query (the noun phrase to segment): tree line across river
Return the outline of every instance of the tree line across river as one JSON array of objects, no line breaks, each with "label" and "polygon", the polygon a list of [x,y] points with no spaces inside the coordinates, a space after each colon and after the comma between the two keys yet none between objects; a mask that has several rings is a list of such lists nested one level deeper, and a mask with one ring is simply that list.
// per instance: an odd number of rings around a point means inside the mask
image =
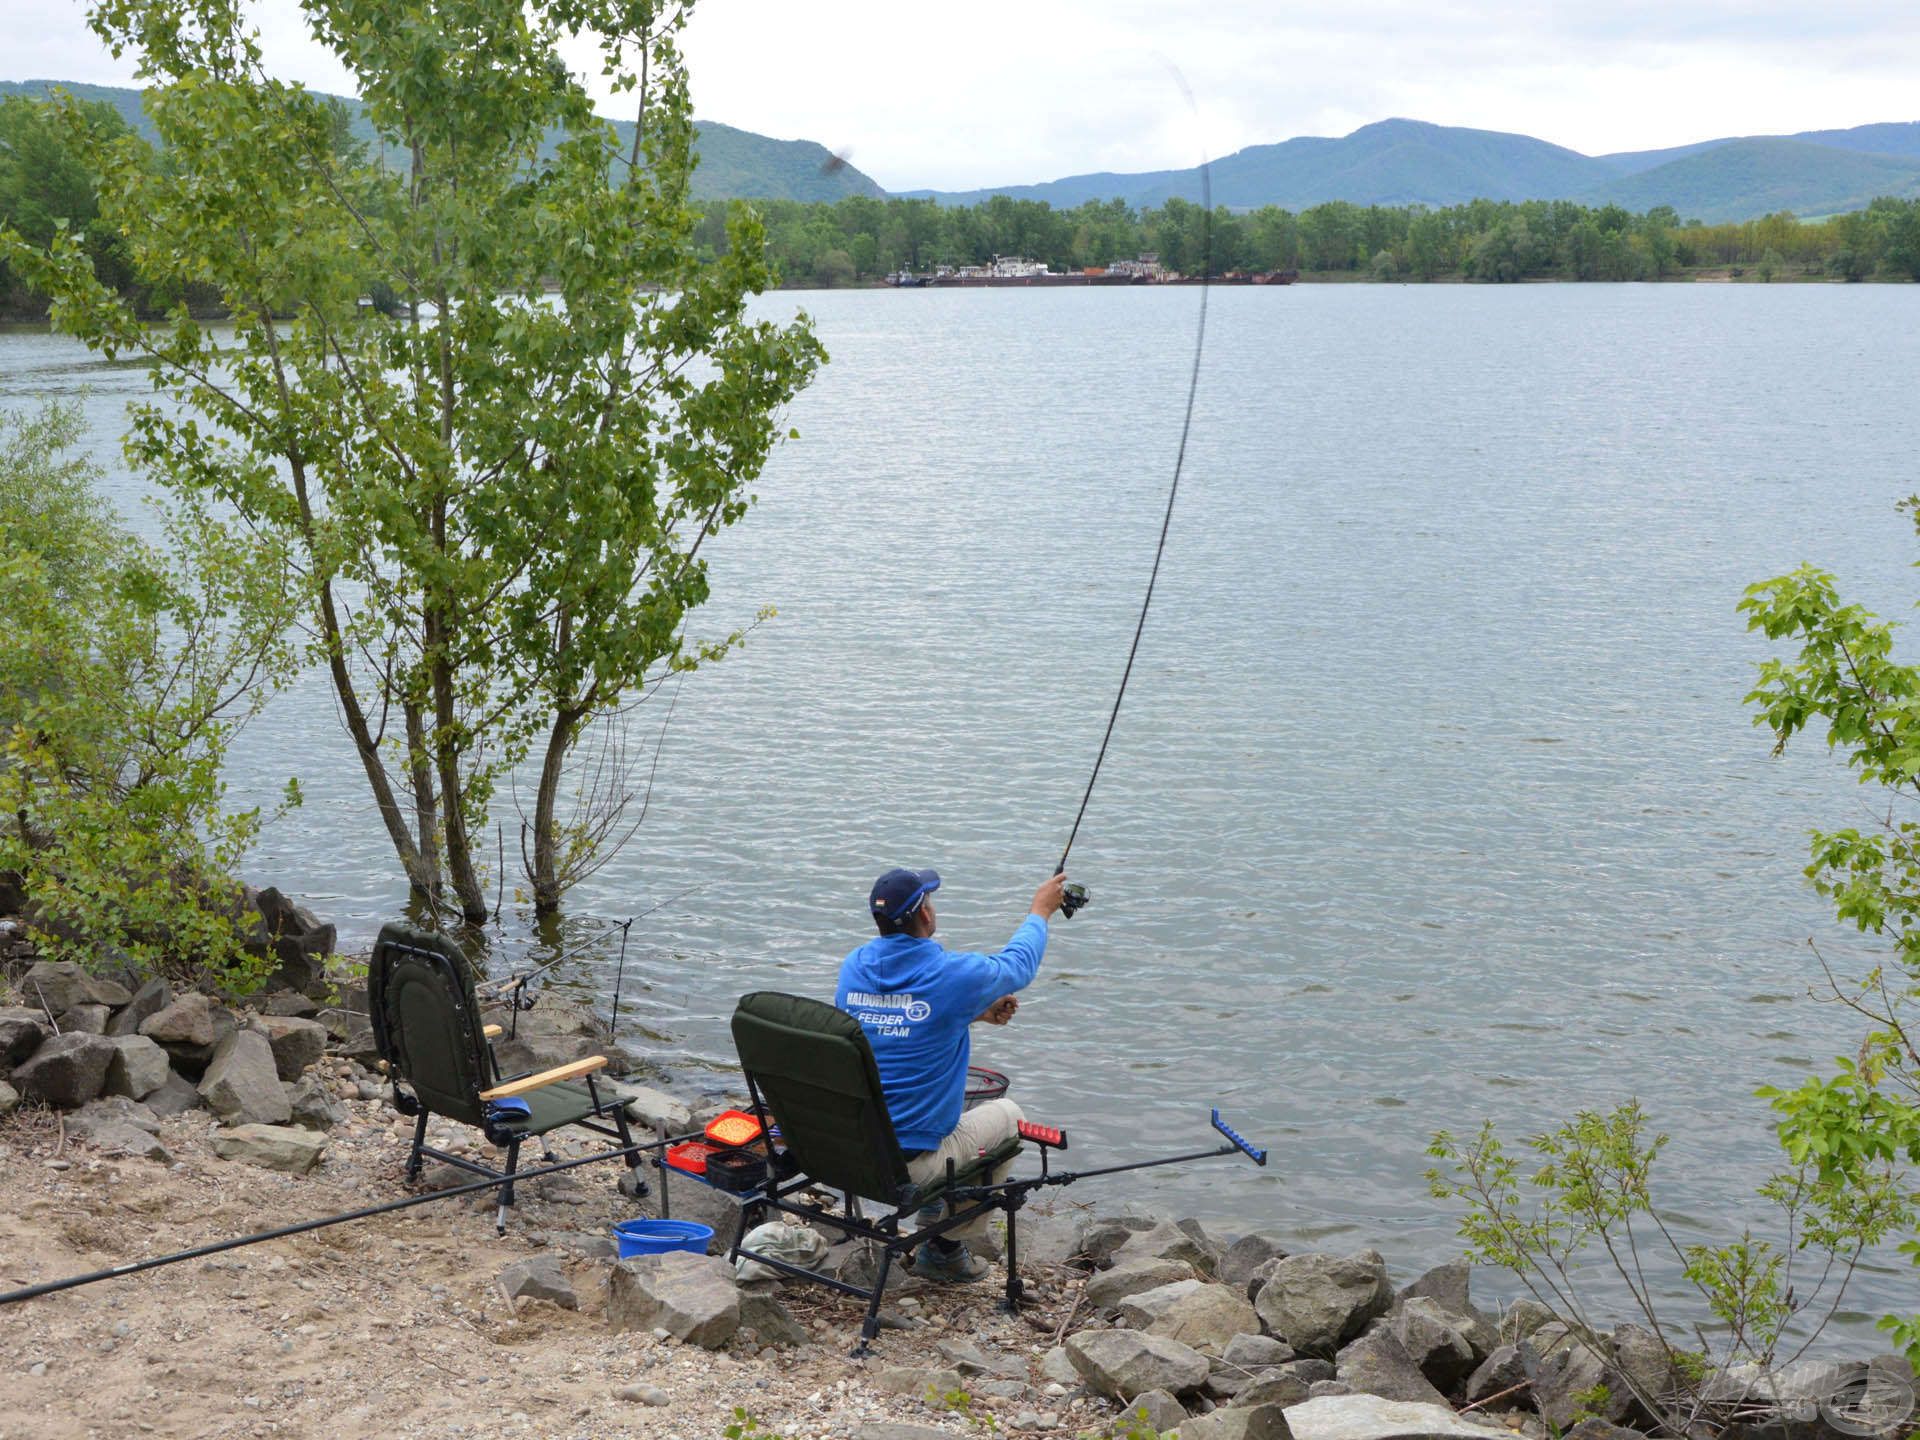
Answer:
[{"label": "tree line across river", "polygon": [[[782,279],[788,285],[842,286],[876,282],[895,272],[927,273],[938,266],[982,265],[997,255],[1044,261],[1055,271],[1081,270],[1154,253],[1165,268],[1192,275],[1210,267],[1212,273],[1299,270],[1303,274],[1399,281],[1658,280],[1704,269],[1728,269],[1736,279],[1920,280],[1920,200],[1877,199],[1865,210],[1807,222],[1785,212],[1746,222],[1709,225],[1684,219],[1667,206],[1636,215],[1616,205],[1589,207],[1571,201],[1475,202],[1439,209],[1327,203],[1296,213],[1269,206],[1246,212],[1214,211],[1177,199],[1140,211],[1121,201],[1089,201],[1069,210],[1003,196],[966,208],[921,199],[853,197],[833,203],[757,202]],[[709,248],[724,245],[724,204],[713,203],[697,233]]]},{"label": "tree line across river", "polygon": [[[890,274],[988,263],[996,254],[1044,261],[1055,271],[1081,270],[1154,253],[1165,268],[1187,274],[1297,270],[1314,277],[1392,281],[1659,280],[1709,269],[1752,280],[1920,280],[1920,199],[1877,198],[1866,209],[1810,222],[1782,212],[1751,221],[1710,225],[1682,219],[1670,206],[1635,214],[1615,205],[1588,207],[1571,201],[1475,202],[1445,208],[1361,206],[1336,200],[1295,213],[1270,206],[1237,213],[1171,198],[1158,208],[1136,209],[1122,201],[1089,201],[1071,209],[1001,196],[972,207],[943,206],[929,199],[852,197],[833,203],[756,200],[782,284],[835,287],[877,283]],[[62,224],[84,238],[101,279],[151,314],[194,296],[153,291],[140,281],[120,239],[98,227],[93,183],[66,129],[38,101],[0,100],[0,222],[40,248]],[[0,265],[0,313],[18,317],[44,315],[47,301]],[[707,201],[695,238],[710,255],[725,250],[728,201]],[[112,132],[125,126],[109,106],[82,106],[89,124]]]}]

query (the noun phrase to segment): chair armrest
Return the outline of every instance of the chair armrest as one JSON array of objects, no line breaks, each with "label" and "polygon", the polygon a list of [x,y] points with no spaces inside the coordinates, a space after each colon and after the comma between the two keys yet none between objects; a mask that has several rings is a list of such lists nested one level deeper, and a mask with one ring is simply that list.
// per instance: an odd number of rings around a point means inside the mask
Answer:
[{"label": "chair armrest", "polygon": [[488,1024],[483,1026],[483,1036],[488,1039],[499,1038],[504,1032],[503,1027],[497,1024]]},{"label": "chair armrest", "polygon": [[500,1085],[480,1093],[478,1098],[484,1101],[513,1097],[548,1085],[578,1078],[608,1065],[608,1057],[596,1055]]}]

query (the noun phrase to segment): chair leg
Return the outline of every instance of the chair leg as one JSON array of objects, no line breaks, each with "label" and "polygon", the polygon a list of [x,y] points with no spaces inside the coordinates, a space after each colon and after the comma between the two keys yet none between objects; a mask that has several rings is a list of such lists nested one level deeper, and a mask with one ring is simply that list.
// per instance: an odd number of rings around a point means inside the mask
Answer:
[{"label": "chair leg", "polygon": [[423,1107],[417,1116],[410,1152],[405,1171],[405,1178],[408,1183],[416,1182],[421,1175],[423,1164],[422,1154],[429,1116],[429,1112]]},{"label": "chair leg", "polygon": [[496,1235],[504,1236],[508,1211],[514,1203],[514,1175],[516,1171],[521,1141],[517,1136],[509,1140],[504,1170],[507,1180],[500,1188],[500,1199],[496,1217]]},{"label": "chair leg", "polygon": [[860,1343],[852,1353],[853,1358],[864,1359],[869,1352],[870,1342],[877,1336],[879,1328],[879,1312],[893,1257],[893,1249],[882,1246],[881,1258],[868,1307],[862,1326]]},{"label": "chair leg", "polygon": [[[624,1158],[627,1169],[627,1185],[622,1187],[624,1193],[635,1199],[648,1196],[649,1186],[642,1172],[642,1156],[637,1153],[628,1153]],[[633,1152],[634,1144],[624,1105],[620,1105],[614,1110],[612,1115],[617,1129],[622,1150]]]},{"label": "chair leg", "polygon": [[1023,1290],[1023,1283],[1019,1275],[1017,1241],[1017,1206],[1006,1210],[1006,1222],[1007,1226],[1005,1262],[1007,1274],[1005,1304],[1009,1313],[1017,1313]]}]

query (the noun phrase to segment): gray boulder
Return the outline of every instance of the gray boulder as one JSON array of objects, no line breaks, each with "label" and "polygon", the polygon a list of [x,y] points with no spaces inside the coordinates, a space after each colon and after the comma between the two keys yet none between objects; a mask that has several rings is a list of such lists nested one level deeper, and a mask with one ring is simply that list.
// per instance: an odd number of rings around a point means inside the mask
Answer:
[{"label": "gray boulder", "polygon": [[1217,1269],[1221,1255],[1196,1222],[1162,1222],[1147,1230],[1130,1235],[1113,1255],[1115,1265],[1139,1259],[1166,1259],[1184,1261],[1201,1273],[1210,1277]]},{"label": "gray boulder", "polygon": [[1117,1263],[1111,1269],[1094,1273],[1086,1282],[1085,1301],[1097,1309],[1111,1309],[1132,1296],[1184,1280],[1198,1280],[1198,1275],[1193,1266],[1182,1260],[1148,1258]]},{"label": "gray boulder", "polygon": [[129,1002],[115,1012],[108,1024],[106,1033],[111,1036],[137,1036],[141,1024],[173,1003],[174,996],[166,981],[158,977],[152,977],[145,981],[133,994]]},{"label": "gray boulder", "polygon": [[1266,1330],[1304,1354],[1329,1356],[1387,1310],[1394,1297],[1384,1261],[1378,1253],[1370,1250],[1343,1257],[1321,1254],[1302,1254],[1270,1262],[1255,1274],[1265,1277],[1253,1302]]},{"label": "gray boulder", "polygon": [[939,1405],[945,1396],[966,1388],[966,1381],[959,1371],[949,1368],[918,1366],[891,1366],[878,1371],[869,1383],[884,1394]]},{"label": "gray boulder", "polygon": [[154,1041],[136,1034],[122,1034],[105,1037],[115,1052],[110,1060],[103,1087],[104,1093],[141,1100],[162,1086],[172,1073],[168,1056]]},{"label": "gray boulder", "polygon": [[616,1091],[624,1100],[629,1119],[638,1124],[669,1135],[685,1133],[691,1128],[692,1113],[687,1105],[670,1094],[653,1088],[621,1081]]},{"label": "gray boulder", "polygon": [[193,992],[179,997],[171,1004],[140,1023],[138,1031],[162,1046],[178,1066],[195,1075],[211,1062],[216,1046],[237,1029],[237,1022],[230,1012],[206,995]]},{"label": "gray boulder", "polygon": [[525,1298],[547,1301],[567,1310],[577,1310],[579,1304],[577,1295],[558,1256],[544,1253],[509,1265],[497,1278],[497,1283],[510,1301]]},{"label": "gray boulder", "polygon": [[338,1102],[326,1084],[317,1075],[307,1074],[291,1084],[282,1083],[289,1107],[291,1123],[304,1128],[328,1132],[347,1118],[345,1107]]},{"label": "gray boulder", "polygon": [[665,1329],[679,1340],[711,1349],[724,1345],[741,1325],[740,1295],[730,1266],[718,1257],[675,1252],[643,1256],[617,1262],[608,1274],[606,1314],[613,1331]]},{"label": "gray boulder", "polygon": [[145,1104],[158,1116],[167,1118],[205,1107],[205,1101],[195,1086],[174,1071],[170,1071],[161,1085],[143,1098]]},{"label": "gray boulder", "polygon": [[1426,1377],[1417,1363],[1390,1328],[1382,1326],[1374,1328],[1341,1350],[1336,1357],[1336,1378],[1346,1383],[1353,1391],[1392,1400],[1443,1405],[1446,1398]]},{"label": "gray boulder", "polygon": [[1388,1400],[1369,1395],[1318,1396],[1285,1412],[1294,1440],[1512,1440],[1513,1431],[1474,1424],[1445,1406]]},{"label": "gray boulder", "polygon": [[321,1007],[317,1001],[297,991],[281,990],[270,993],[257,1002],[262,1015],[283,1016],[311,1019],[316,1017]]},{"label": "gray boulder", "polygon": [[58,1016],[82,1004],[98,1004],[111,1008],[127,1004],[132,997],[125,987],[114,981],[92,975],[74,961],[42,961],[34,964],[18,982],[16,989],[30,1004],[40,1006]]},{"label": "gray boulder", "polygon": [[1498,1339],[1501,1343],[1516,1344],[1531,1337],[1543,1326],[1555,1320],[1553,1313],[1548,1307],[1530,1298],[1522,1298],[1514,1302],[1497,1320]]},{"label": "gray boulder", "polygon": [[1258,1406],[1217,1409],[1209,1414],[1193,1417],[1182,1424],[1175,1432],[1179,1440],[1292,1440],[1292,1433],[1281,1406],[1264,1404]]},{"label": "gray boulder", "polygon": [[1161,1337],[1124,1330],[1083,1331],[1069,1338],[1065,1347],[1074,1369],[1091,1390],[1124,1402],[1151,1390],[1163,1390],[1176,1396],[1198,1390],[1209,1376],[1208,1359],[1184,1344]]},{"label": "gray boulder", "polygon": [[1270,1261],[1285,1257],[1289,1253],[1276,1238],[1256,1232],[1239,1237],[1227,1246],[1220,1259],[1217,1276],[1222,1283],[1244,1290],[1254,1273]]},{"label": "gray boulder", "polygon": [[37,1009],[18,1006],[0,1007],[0,1070],[9,1067],[29,1057],[53,1031],[44,1014]]},{"label": "gray boulder", "polygon": [[18,1108],[21,1098],[18,1091],[10,1084],[5,1082],[0,1082],[0,1118],[4,1118],[12,1113]]},{"label": "gray boulder", "polygon": [[[1464,1389],[1464,1398],[1469,1404],[1484,1405],[1490,1410],[1519,1409],[1529,1403],[1529,1390],[1516,1390],[1527,1378],[1527,1368],[1520,1347],[1513,1345],[1498,1346],[1469,1376]],[[1502,1396],[1498,1401],[1491,1399],[1495,1396]]]},{"label": "gray boulder", "polygon": [[123,1096],[90,1101],[66,1119],[69,1133],[105,1154],[137,1156],[171,1164],[172,1157],[157,1138],[158,1118],[146,1107]]},{"label": "gray boulder", "polygon": [[[1579,1416],[1591,1413],[1613,1424],[1623,1424],[1636,1407],[1629,1389],[1604,1357],[1605,1339],[1599,1337],[1587,1343],[1574,1341],[1543,1356],[1533,1375],[1533,1395],[1537,1411],[1555,1430],[1566,1431]],[[1600,1404],[1592,1404],[1603,1386],[1606,1395]]]},{"label": "gray boulder", "polygon": [[1643,1327],[1622,1323],[1609,1336],[1612,1366],[1635,1402],[1624,1418],[1628,1424],[1657,1424],[1664,1404],[1681,1385],[1670,1351],[1653,1332]]},{"label": "gray boulder", "polygon": [[63,1032],[82,1033],[105,1036],[112,1011],[110,1007],[103,1004],[81,1004],[73,1007],[60,1016],[59,1025]]},{"label": "gray boulder", "polygon": [[1311,1385],[1298,1377],[1279,1370],[1273,1370],[1258,1375],[1238,1390],[1233,1403],[1242,1406],[1275,1405],[1286,1408],[1302,1403],[1310,1397]]},{"label": "gray boulder", "polygon": [[1577,1423],[1563,1435],[1562,1440],[1646,1440],[1641,1432],[1612,1424],[1597,1418],[1590,1417]]},{"label": "gray boulder", "polygon": [[75,1033],[54,1036],[44,1041],[30,1057],[13,1070],[12,1083],[24,1097],[65,1108],[76,1107],[100,1095],[109,1066],[117,1051],[111,1042],[99,1036]]},{"label": "gray boulder", "polygon": [[1096,1217],[1082,1228],[1080,1236],[1080,1253],[1095,1269],[1103,1269],[1114,1263],[1114,1257],[1119,1248],[1134,1235],[1154,1228],[1155,1221],[1146,1217],[1120,1215]]},{"label": "gray boulder", "polygon": [[751,1331],[762,1346],[792,1347],[808,1344],[812,1338],[804,1327],[774,1295],[757,1289],[742,1289],[740,1300],[740,1325],[742,1330]]},{"label": "gray boulder", "polygon": [[1157,1433],[1173,1431],[1189,1418],[1186,1410],[1174,1396],[1163,1390],[1153,1390],[1137,1396],[1119,1418],[1123,1424],[1137,1421]]},{"label": "gray boulder", "polygon": [[1236,1291],[1223,1285],[1206,1285],[1172,1300],[1146,1327],[1150,1333],[1178,1341],[1210,1355],[1221,1355],[1234,1340],[1259,1335],[1259,1318],[1252,1305]]},{"label": "gray boulder", "polygon": [[[550,991],[542,995],[537,1009],[521,1013],[507,1035],[493,1042],[503,1072],[538,1071],[564,1065],[591,1055],[605,1055],[609,1062],[605,1072],[615,1076],[629,1074],[638,1066],[635,1058],[620,1047],[607,1042],[604,1026],[590,1010],[561,999]],[[513,1017],[504,1016],[501,1023],[509,1023]]]},{"label": "gray boulder", "polygon": [[1472,1373],[1476,1363],[1475,1348],[1465,1332],[1468,1323],[1447,1312],[1438,1301],[1423,1295],[1406,1299],[1391,1315],[1388,1328],[1427,1379],[1443,1393],[1450,1393]]},{"label": "gray boulder", "polygon": [[1426,1298],[1438,1303],[1441,1309],[1463,1317],[1470,1312],[1470,1287],[1471,1267],[1463,1260],[1456,1260],[1430,1269],[1400,1291],[1398,1298],[1403,1302],[1418,1298]]},{"label": "gray boulder", "polygon": [[[381,1058],[373,1037],[371,1022],[367,1016],[336,1008],[323,1008],[312,1017],[329,1032],[329,1052],[369,1067],[373,1066]],[[513,1067],[503,1067],[504,1073],[512,1073]]]},{"label": "gray boulder", "polygon": [[292,1110],[280,1079],[267,1037],[251,1030],[235,1030],[218,1044],[198,1088],[210,1107],[226,1125],[283,1125],[291,1119]]},{"label": "gray boulder", "polygon": [[220,1157],[291,1174],[305,1174],[319,1164],[328,1146],[327,1137],[310,1130],[270,1124],[244,1124],[215,1134],[213,1142],[215,1153]]},{"label": "gray boulder", "polygon": [[[714,1255],[725,1253],[730,1247],[740,1220],[741,1200],[739,1196],[687,1178],[672,1180],[658,1173],[652,1182],[651,1193],[639,1201],[642,1213],[656,1217],[661,1215],[663,1205],[671,1211],[671,1218],[708,1225],[714,1233],[708,1245],[708,1253]],[[895,1265],[894,1272],[903,1268]]]},{"label": "gray boulder", "polygon": [[1117,1306],[1119,1323],[1127,1328],[1144,1329],[1178,1300],[1207,1287],[1204,1282],[1196,1278],[1188,1278],[1134,1293]]},{"label": "gray boulder", "polygon": [[284,1081],[295,1081],[324,1054],[330,1037],[325,1027],[313,1020],[296,1017],[266,1015],[254,1020],[253,1025],[268,1041],[278,1077]]},{"label": "gray boulder", "polygon": [[1235,1336],[1221,1353],[1222,1362],[1250,1370],[1285,1364],[1295,1358],[1293,1350],[1285,1343],[1257,1333],[1249,1332]]}]

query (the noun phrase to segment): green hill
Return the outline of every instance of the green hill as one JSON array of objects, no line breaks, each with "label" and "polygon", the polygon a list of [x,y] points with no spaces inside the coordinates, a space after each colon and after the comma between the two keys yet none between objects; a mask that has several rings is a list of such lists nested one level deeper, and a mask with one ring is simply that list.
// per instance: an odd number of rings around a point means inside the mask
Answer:
[{"label": "green hill", "polygon": [[[854,167],[838,161],[822,144],[803,140],[779,140],[715,122],[696,121],[697,151],[701,162],[694,172],[693,191],[696,199],[747,198],[831,201],[855,195],[877,196],[884,193],[874,181]],[[42,98],[58,87],[79,100],[110,104],[133,129],[152,140],[157,139],[137,89],[57,81],[0,81],[0,96],[15,95]],[[346,101],[355,113],[354,133],[371,142],[373,136],[356,100]],[[624,145],[632,139],[633,121],[612,121]]]},{"label": "green hill", "polygon": [[1682,216],[1716,222],[1741,220],[1785,210],[1804,215],[1829,214],[1862,208],[1876,196],[1920,197],[1920,157],[1876,155],[1784,138],[1734,140],[1605,184],[1580,198],[1595,203],[1615,203],[1636,212],[1668,204]]}]

